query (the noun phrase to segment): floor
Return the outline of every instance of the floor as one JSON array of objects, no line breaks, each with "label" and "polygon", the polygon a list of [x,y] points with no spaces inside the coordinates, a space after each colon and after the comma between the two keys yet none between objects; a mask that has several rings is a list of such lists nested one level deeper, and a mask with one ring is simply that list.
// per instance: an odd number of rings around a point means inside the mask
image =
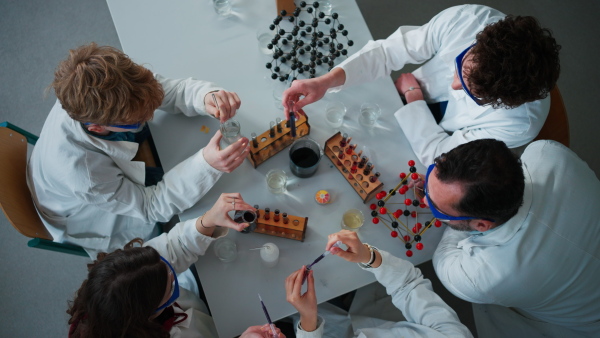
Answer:
[{"label": "floor", "polygon": [[[94,41],[99,44],[121,47],[105,0],[26,0],[0,0],[0,106],[0,122],[6,120],[39,135],[47,113],[55,101],[54,94],[45,92],[53,77],[53,71],[59,61],[65,58],[69,49]],[[65,337],[68,331],[66,310],[68,303],[85,277],[87,259],[27,248],[27,240],[13,229],[4,216],[0,216],[0,297],[3,305],[0,309],[0,337]],[[568,1],[536,0],[484,0],[479,2],[494,7],[506,13],[536,16],[543,26],[551,28],[562,47],[561,54],[562,74],[558,82],[569,114],[571,137],[571,149],[587,162],[596,173],[600,173],[600,143],[595,129],[600,123],[600,116],[588,101],[600,95],[599,68],[595,66],[600,50],[599,38],[600,24],[596,17],[600,10],[600,2],[580,0]],[[357,0],[374,38],[385,38],[400,25],[422,25],[444,8],[461,3],[455,0],[408,1],[386,0]],[[457,312],[465,324],[473,329],[471,307],[447,293],[437,280],[430,264],[423,264],[423,273],[433,281],[434,288]],[[349,0],[332,0],[334,7],[336,2]]]}]

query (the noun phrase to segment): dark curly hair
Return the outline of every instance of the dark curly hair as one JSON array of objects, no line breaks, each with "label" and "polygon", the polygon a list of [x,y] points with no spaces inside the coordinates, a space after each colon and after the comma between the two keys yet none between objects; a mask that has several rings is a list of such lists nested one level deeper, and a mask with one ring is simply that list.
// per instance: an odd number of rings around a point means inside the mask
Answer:
[{"label": "dark curly hair", "polygon": [[476,36],[476,44],[472,49],[474,67],[465,70],[469,83],[470,90],[486,104],[490,104],[495,108],[515,108],[525,103],[545,98],[554,87],[560,74],[559,52],[561,48],[554,39],[550,30],[541,27],[536,19],[530,16],[510,16],[487,26]]},{"label": "dark curly hair", "polygon": [[465,189],[465,193],[462,199],[456,202],[453,207],[462,214],[483,219],[493,219],[497,225],[503,224],[515,215],[523,202],[525,180],[520,159],[517,158],[503,142],[492,139],[480,139],[459,146],[435,159],[436,169],[436,178],[445,183],[461,183]]},{"label": "dark curly hair", "polygon": [[88,265],[89,274],[87,279],[83,282],[74,299],[69,305],[67,312],[71,317],[68,324],[76,324],[69,337],[169,337],[169,333],[159,324],[149,319],[159,306],[165,291],[168,277],[166,265],[161,261],[159,253],[151,247],[134,247],[135,242],[141,244],[142,240],[138,238],[127,244],[123,250],[117,250],[109,254],[101,253],[93,263]]}]

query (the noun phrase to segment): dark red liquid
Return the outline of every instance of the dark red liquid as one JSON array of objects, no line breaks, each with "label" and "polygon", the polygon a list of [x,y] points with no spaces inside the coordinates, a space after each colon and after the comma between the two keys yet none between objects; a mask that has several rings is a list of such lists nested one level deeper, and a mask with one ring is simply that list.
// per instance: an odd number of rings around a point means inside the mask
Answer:
[{"label": "dark red liquid", "polygon": [[291,154],[291,159],[293,163],[299,167],[305,168],[309,168],[317,164],[319,160],[319,155],[309,148],[304,147],[296,150]]}]

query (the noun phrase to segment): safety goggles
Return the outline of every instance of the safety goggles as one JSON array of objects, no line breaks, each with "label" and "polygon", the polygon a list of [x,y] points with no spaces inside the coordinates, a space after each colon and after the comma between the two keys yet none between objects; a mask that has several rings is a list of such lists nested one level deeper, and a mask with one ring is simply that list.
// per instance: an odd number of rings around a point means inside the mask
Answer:
[{"label": "safety goggles", "polygon": [[[424,193],[429,207],[432,212],[433,216],[441,221],[465,220],[478,219],[482,219],[481,217],[461,216],[453,216],[447,215],[438,210],[430,198],[428,191],[428,179],[432,171],[435,167],[435,163],[429,166],[426,175],[424,185]],[[489,221],[494,222],[493,220],[489,219],[484,219]]]},{"label": "safety goggles", "polygon": [[462,65],[464,56],[466,55],[469,50],[475,46],[475,43],[467,48],[462,52],[455,58],[455,65],[458,77],[461,83],[462,87],[465,92],[470,98],[474,100],[477,105],[481,105],[483,104],[482,99],[476,97],[470,92],[465,83],[462,73]]},{"label": "safety goggles", "polygon": [[169,299],[162,305],[155,310],[155,313],[173,304],[179,296],[179,289],[178,280],[175,271],[168,261],[164,258],[161,255],[160,259],[169,267],[170,270],[168,274],[173,276],[173,281],[171,287],[171,293]]},{"label": "safety goggles", "polygon": [[[140,122],[138,123],[133,124],[117,125],[108,125],[108,127],[118,128],[130,130],[135,130],[139,129],[143,126],[145,122]],[[87,122],[83,124],[86,125],[90,125],[93,123],[87,123]]]}]

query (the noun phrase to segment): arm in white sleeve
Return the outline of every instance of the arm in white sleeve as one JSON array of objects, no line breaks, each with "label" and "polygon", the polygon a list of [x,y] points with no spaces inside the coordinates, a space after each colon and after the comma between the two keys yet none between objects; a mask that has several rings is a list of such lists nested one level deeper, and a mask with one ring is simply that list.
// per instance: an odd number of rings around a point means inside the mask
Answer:
[{"label": "arm in white sleeve", "polygon": [[[387,329],[396,336],[401,335],[413,337],[434,337],[438,336],[453,337],[473,337],[470,332],[459,320],[456,314],[432,289],[430,281],[424,278],[419,269],[415,268],[412,263],[396,257],[384,251],[380,251],[383,263],[377,268],[366,270],[373,272],[378,281],[385,287],[388,294],[392,296],[392,302],[403,314],[407,321],[397,323]],[[362,331],[367,336],[371,336],[367,333],[372,329],[366,329]],[[381,330],[376,329],[372,332]]]},{"label": "arm in white sleeve", "polygon": [[479,266],[480,262],[472,255],[470,255],[461,248],[458,247],[458,243],[468,237],[468,233],[447,228],[435,252],[432,260],[434,268],[439,279],[446,288],[456,296],[464,300],[474,303],[495,304],[499,302],[479,288],[477,283]]},{"label": "arm in white sleeve", "polygon": [[207,94],[214,91],[222,90],[223,88],[219,87],[213,83],[205,81],[197,80],[191,78],[185,79],[168,79],[155,73],[155,77],[162,86],[164,93],[164,98],[162,104],[158,109],[171,113],[182,113],[187,116],[206,115],[204,99]]},{"label": "arm in white sleeve", "polygon": [[88,163],[90,170],[98,170],[102,173],[92,173],[90,177],[101,177],[106,178],[103,182],[94,186],[88,192],[78,193],[78,197],[88,204],[92,204],[110,213],[130,216],[142,219],[147,223],[166,222],[175,214],[179,213],[189,208],[199,201],[202,196],[212,188],[222,174],[205,161],[202,149],[195,154],[180,163],[164,175],[163,179],[153,186],[144,187],[127,179],[120,168],[115,165],[109,157],[103,156],[98,156],[94,159],[105,163]]},{"label": "arm in white sleeve", "polygon": [[325,321],[322,317],[318,316],[317,319],[317,328],[313,331],[310,332],[304,331],[299,320],[296,329],[296,337],[299,338],[320,338],[323,336],[324,330]]},{"label": "arm in white sleeve", "polygon": [[179,223],[170,231],[152,239],[145,243],[144,246],[150,246],[157,250],[161,256],[168,260],[178,274],[184,271],[197,261],[198,257],[204,254],[211,243],[218,238],[226,235],[229,228],[220,227],[216,228],[212,236],[214,237],[208,237],[199,233],[196,228],[195,224],[197,219],[192,219]]},{"label": "arm in white sleeve", "polygon": [[420,64],[428,60],[435,55],[442,45],[446,34],[452,34],[452,27],[464,6],[456,6],[442,11],[423,26],[402,26],[386,39],[368,42],[363,48],[343,62],[337,66],[345,70],[346,80],[344,85],[333,89],[332,91],[340,90],[347,86],[369,82],[382,77],[391,75],[391,71],[401,69],[407,64]]},{"label": "arm in white sleeve", "polygon": [[394,115],[399,124],[410,143],[413,150],[423,165],[427,166],[432,163],[436,157],[453,149],[459,145],[475,140],[489,138],[512,142],[519,136],[500,127],[495,127],[472,129],[466,129],[456,130],[453,134],[448,134],[444,129],[437,124],[430,110],[425,101],[420,100],[408,104],[397,111]]}]

